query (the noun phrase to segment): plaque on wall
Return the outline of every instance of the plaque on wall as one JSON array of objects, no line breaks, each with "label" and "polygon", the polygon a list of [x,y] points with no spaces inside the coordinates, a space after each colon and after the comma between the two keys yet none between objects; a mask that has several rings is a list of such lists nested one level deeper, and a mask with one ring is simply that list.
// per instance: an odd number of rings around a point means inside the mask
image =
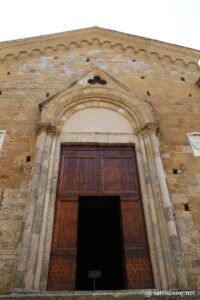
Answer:
[{"label": "plaque on wall", "polygon": [[195,157],[196,156],[200,156],[200,132],[194,132],[190,133],[187,133],[189,141],[193,151]]},{"label": "plaque on wall", "polygon": [[6,132],[6,130],[0,130],[0,150],[2,147],[3,143]]}]

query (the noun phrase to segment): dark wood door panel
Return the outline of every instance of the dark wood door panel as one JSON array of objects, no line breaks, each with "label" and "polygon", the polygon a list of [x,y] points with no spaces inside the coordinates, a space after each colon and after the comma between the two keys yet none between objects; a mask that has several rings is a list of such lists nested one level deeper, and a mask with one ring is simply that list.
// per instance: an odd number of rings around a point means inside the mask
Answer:
[{"label": "dark wood door panel", "polygon": [[131,255],[131,257],[127,257],[126,260],[126,264],[127,280],[128,288],[131,289],[140,289],[153,288],[154,286],[151,264],[149,257],[146,255],[141,255],[141,254],[137,256],[135,255]]},{"label": "dark wood door panel", "polygon": [[139,201],[123,201],[122,199],[121,203],[122,225],[123,225],[124,245],[126,247],[147,247],[147,243],[146,236],[145,227],[141,205]]},{"label": "dark wood door panel", "polygon": [[64,156],[62,160],[62,163],[60,169],[59,186],[59,190],[74,191],[90,191],[94,190],[95,184],[95,158],[91,157],[74,157]]},{"label": "dark wood door panel", "polygon": [[129,201],[121,201],[122,225],[123,229],[124,241],[124,247],[125,259],[127,278],[127,284],[130,289],[141,288],[152,288],[154,285],[149,252],[145,227],[144,217],[143,214],[141,201],[134,201],[134,198],[131,202],[129,198]]},{"label": "dark wood door panel", "polygon": [[48,285],[48,290],[56,291],[69,290],[74,290],[75,288],[75,280],[76,262],[76,258],[69,258],[66,256],[55,255],[51,255],[50,262],[49,270]]},{"label": "dark wood door panel", "polygon": [[68,191],[81,192],[85,191],[92,192],[98,191],[99,192],[122,192],[127,191],[138,192],[138,180],[136,164],[136,159],[134,155],[133,148],[129,147],[124,148],[116,147],[93,147],[90,149],[82,147],[78,148],[73,146],[72,149],[63,149],[61,153],[61,159],[59,181],[59,191]]},{"label": "dark wood door panel", "polygon": [[56,206],[49,271],[48,290],[75,290],[75,285],[77,242],[78,206],[78,197],[86,195],[99,196],[104,196],[108,195],[120,197],[121,217],[123,238],[124,262],[128,288],[150,288],[154,286],[150,259],[142,204],[135,152],[133,147],[114,147],[92,146],[73,146],[67,147],[65,146],[61,148],[61,154]]},{"label": "dark wood door panel", "polygon": [[48,285],[48,290],[75,290],[76,259],[77,253],[77,234],[78,212],[78,202],[76,197],[70,201],[61,201],[61,198],[58,198],[56,204],[56,209],[54,223],[51,252],[49,268]]},{"label": "dark wood door panel", "polygon": [[108,158],[103,157],[102,168],[102,173],[103,179],[104,191],[132,191],[136,190],[136,186],[134,170],[132,162],[132,158],[121,158],[116,159],[116,157]]},{"label": "dark wood door panel", "polygon": [[57,221],[57,229],[56,236],[57,234],[56,244],[56,248],[76,248],[77,242],[77,231],[78,211],[78,202],[74,201],[75,202],[70,202],[60,201],[59,204],[59,211],[58,213],[59,217]]}]

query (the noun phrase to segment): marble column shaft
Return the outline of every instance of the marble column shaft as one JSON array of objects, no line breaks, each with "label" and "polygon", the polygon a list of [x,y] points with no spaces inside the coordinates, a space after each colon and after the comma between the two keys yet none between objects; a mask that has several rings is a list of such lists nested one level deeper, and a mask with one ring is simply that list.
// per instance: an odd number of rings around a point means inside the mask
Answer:
[{"label": "marble column shaft", "polygon": [[157,138],[154,132],[151,135],[152,148],[154,152],[154,155],[153,155],[158,176],[159,184],[162,197],[163,205],[165,216],[167,223],[167,227],[170,240],[172,248],[177,276],[178,286],[181,288],[187,288],[188,286],[187,278],[184,264],[184,260],[181,248],[181,246],[176,227],[176,224],[174,219],[172,205],[167,186],[165,174],[160,154],[158,142]]},{"label": "marble column shaft", "polygon": [[25,223],[22,239],[21,246],[18,263],[16,273],[16,277],[12,285],[12,289],[16,291],[21,290],[25,287],[24,278],[25,280],[25,273],[29,252],[30,242],[31,238],[31,234],[34,216],[35,212],[35,208],[38,195],[37,196],[37,191],[40,179],[40,174],[44,151],[44,146],[46,139],[46,131],[41,131],[37,139],[36,148],[36,155],[34,168],[32,178],[30,185],[30,199],[27,207]]},{"label": "marble column shaft", "polygon": [[167,275],[166,271],[166,267],[164,262],[163,251],[162,243],[159,228],[159,223],[157,218],[157,214],[156,212],[157,210],[154,197],[154,194],[151,175],[152,173],[152,169],[148,168],[150,163],[148,157],[149,159],[150,154],[148,153],[144,138],[140,138],[140,146],[141,144],[142,155],[145,171],[146,182],[150,204],[150,208],[152,224],[154,234],[154,238],[156,246],[158,264],[159,268],[159,272],[161,284],[161,289],[167,289],[168,287]]},{"label": "marble column shaft", "polygon": [[53,230],[53,226],[55,214],[55,209],[56,193],[58,177],[59,168],[60,156],[60,149],[61,145],[59,140],[57,138],[56,143],[56,145],[54,154],[54,158],[52,155],[53,163],[52,177],[51,184],[49,201],[49,205],[47,218],[46,231],[44,245],[42,261],[42,267],[40,277],[40,290],[45,291],[47,287],[48,272],[51,248],[52,234]]},{"label": "marble column shaft", "polygon": [[38,187],[37,191],[37,195],[36,206],[34,216],[34,222],[32,228],[31,239],[29,253],[29,258],[27,263],[27,267],[25,279],[25,288],[28,289],[33,289],[35,272],[36,272],[36,265],[38,253],[39,242],[41,230],[42,220],[44,205],[44,199],[45,197],[47,180],[49,167],[49,162],[51,147],[52,140],[52,136],[48,133],[45,141],[43,158],[41,167],[40,178]]},{"label": "marble column shaft", "polygon": [[135,144],[136,148],[137,157],[136,155],[137,160],[138,170],[140,170],[139,175],[142,198],[144,212],[147,234],[150,254],[153,272],[155,287],[157,290],[161,290],[162,286],[160,274],[159,262],[157,252],[157,247],[158,247],[155,242],[154,223],[155,218],[154,217],[151,211],[152,209],[151,204],[153,200],[152,199],[152,190],[148,179],[149,177],[148,170],[145,158],[144,152],[144,150],[145,152],[143,139],[138,138],[138,141],[136,145]]},{"label": "marble column shaft", "polygon": [[154,196],[154,201],[156,209],[156,213],[158,222],[158,229],[160,233],[162,250],[165,266],[167,277],[168,288],[173,288],[177,286],[177,280],[176,271],[173,263],[172,254],[169,238],[167,229],[166,222],[163,209],[162,196],[160,188],[158,175],[155,163],[153,145],[152,146],[151,135],[151,130],[148,135],[144,138],[146,149],[149,169],[151,181],[152,188]]},{"label": "marble column shaft", "polygon": [[49,205],[51,190],[52,180],[52,176],[54,161],[56,142],[57,136],[54,136],[52,142],[50,157],[49,166],[49,170],[48,174],[46,191],[45,195],[44,204],[43,215],[42,220],[41,231],[39,240],[39,244],[37,258],[36,270],[35,274],[34,285],[34,289],[39,289],[40,287],[40,281],[42,266],[42,262],[44,249],[45,243],[45,236],[47,228],[47,221],[48,217]]}]

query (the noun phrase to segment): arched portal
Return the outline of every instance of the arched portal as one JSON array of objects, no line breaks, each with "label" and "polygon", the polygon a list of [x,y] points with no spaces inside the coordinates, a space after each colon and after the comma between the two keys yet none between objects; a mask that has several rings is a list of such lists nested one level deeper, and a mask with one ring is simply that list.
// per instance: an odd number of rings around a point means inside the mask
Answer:
[{"label": "arched portal", "polygon": [[[50,253],[52,241],[53,224],[55,211],[56,192],[58,180],[61,145],[101,145],[114,146],[121,145],[125,146],[130,145],[134,146],[136,155],[143,207],[155,285],[157,289],[163,289],[179,287],[187,287],[187,281],[178,237],[164,171],[160,155],[158,140],[156,134],[158,128],[152,107],[149,103],[99,69],[94,69],[83,78],[69,88],[57,93],[50,99],[39,105],[42,109],[41,122],[37,128],[38,137],[36,148],[36,157],[30,193],[30,202],[22,242],[21,252],[17,269],[16,279],[13,285],[14,289],[46,290],[49,267]],[[97,132],[84,130],[79,133],[80,127],[72,132],[70,117],[77,120],[91,109],[95,109],[95,114],[100,116],[103,109],[114,118],[117,128],[117,120],[123,124],[120,128],[127,128],[118,133],[110,128],[111,124],[102,124],[108,126],[101,131],[96,127]],[[91,87],[86,83],[89,77],[100,74],[109,83],[103,87],[95,86]],[[88,126],[87,122],[83,121],[84,126]]]},{"label": "arched portal", "polygon": [[[93,290],[93,284],[90,274],[98,271],[99,275],[96,285],[96,289],[113,290],[148,288],[153,288],[154,286],[142,204],[134,145],[131,140],[134,135],[134,129],[126,118],[117,111],[101,107],[87,107],[75,112],[63,124],[60,136],[64,142],[68,134],[82,140],[82,144],[68,145],[62,142],[60,161],[54,225],[48,279],[48,290]],[[118,145],[112,143],[113,136],[118,137]],[[129,138],[131,145],[123,142],[122,138]],[[93,144],[88,142],[88,136],[92,134]],[[94,142],[94,136],[97,140],[101,138],[103,143]],[[109,144],[105,142],[110,139]]]}]

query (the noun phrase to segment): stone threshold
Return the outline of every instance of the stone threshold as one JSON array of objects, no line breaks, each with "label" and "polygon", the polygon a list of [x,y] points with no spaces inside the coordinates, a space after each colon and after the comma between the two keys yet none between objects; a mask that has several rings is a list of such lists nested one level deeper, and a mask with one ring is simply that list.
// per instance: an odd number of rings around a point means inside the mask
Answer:
[{"label": "stone threshold", "polygon": [[[195,299],[200,299],[200,292],[196,291],[190,295],[186,293],[191,291],[173,291],[175,290],[164,291],[165,294],[159,294],[151,289],[147,290],[134,290],[112,291],[98,291],[92,292],[88,291],[62,292],[63,291],[57,292],[40,292],[36,291],[19,293],[13,293],[6,295],[0,295],[0,300],[15,300],[19,299],[24,300],[79,300],[143,300],[147,299],[156,300],[163,300],[161,299],[169,300],[188,299],[186,300]],[[185,295],[178,294],[183,292]]]}]

